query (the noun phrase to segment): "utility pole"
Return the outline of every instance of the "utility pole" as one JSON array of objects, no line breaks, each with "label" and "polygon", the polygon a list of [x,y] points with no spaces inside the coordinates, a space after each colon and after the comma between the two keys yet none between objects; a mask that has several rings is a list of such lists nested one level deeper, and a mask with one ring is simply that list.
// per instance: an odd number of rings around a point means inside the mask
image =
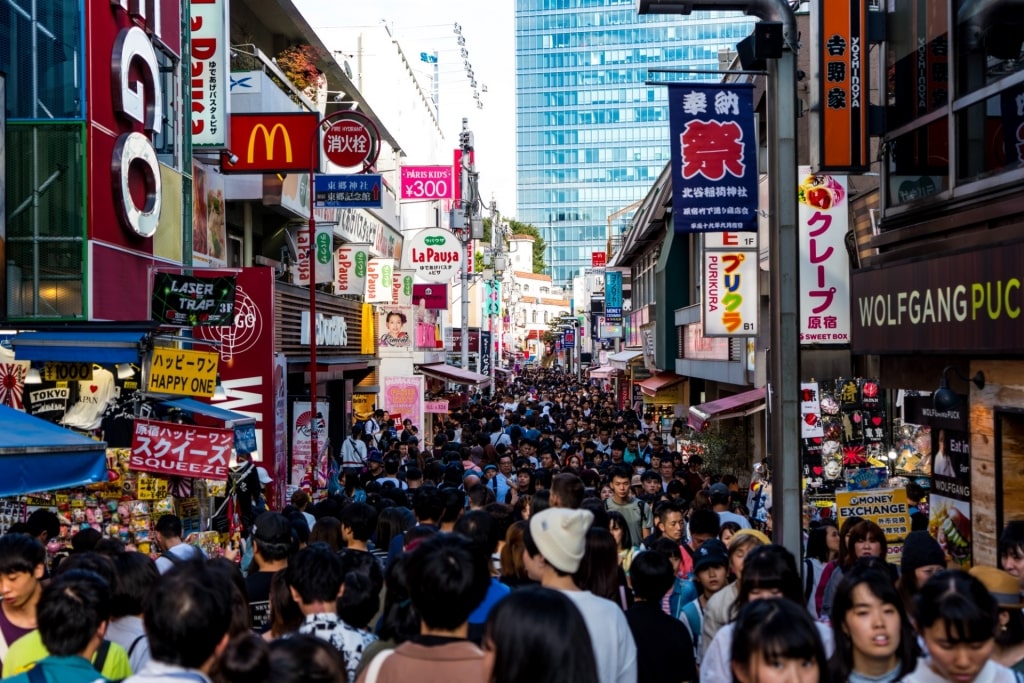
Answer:
[{"label": "utility pole", "polygon": [[[468,126],[468,118],[463,118],[460,136],[461,160],[460,168],[461,200],[465,223],[462,244],[467,259],[472,259],[473,255],[466,247],[472,242],[474,230],[474,214],[476,202],[476,173],[473,159],[474,137]],[[469,289],[470,269],[473,265],[470,260],[463,269],[461,276],[461,368],[469,369],[469,327],[468,323],[469,311]]]}]

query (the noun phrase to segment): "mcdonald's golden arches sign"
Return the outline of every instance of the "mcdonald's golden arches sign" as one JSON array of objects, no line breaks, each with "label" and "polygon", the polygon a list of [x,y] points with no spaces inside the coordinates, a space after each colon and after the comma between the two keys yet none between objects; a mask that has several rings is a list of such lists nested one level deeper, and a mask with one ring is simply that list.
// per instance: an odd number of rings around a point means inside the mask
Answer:
[{"label": "mcdonald's golden arches sign", "polygon": [[222,173],[275,173],[299,171],[309,171],[313,163],[318,171],[319,161],[319,136],[317,132],[320,117],[314,113],[303,113],[283,114],[231,114],[229,153],[223,153],[221,167]]}]

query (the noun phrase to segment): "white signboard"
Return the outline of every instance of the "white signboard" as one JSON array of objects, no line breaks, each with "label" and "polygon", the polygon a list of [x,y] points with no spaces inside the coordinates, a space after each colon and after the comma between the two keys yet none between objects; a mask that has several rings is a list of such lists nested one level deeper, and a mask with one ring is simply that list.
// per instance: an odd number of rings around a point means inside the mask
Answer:
[{"label": "white signboard", "polygon": [[191,3],[190,25],[191,29],[191,57],[190,76],[192,104],[191,109],[191,127],[192,143],[194,147],[212,147],[225,148],[227,144],[229,109],[228,105],[230,80],[228,52],[227,8],[228,0],[204,0]]},{"label": "white signboard", "polygon": [[386,258],[371,258],[367,264],[365,299],[366,303],[390,303],[392,295],[392,287],[394,267],[394,259]]},{"label": "white signboard", "polygon": [[704,253],[702,308],[705,337],[748,337],[758,335],[758,259],[756,250],[706,251]]},{"label": "white signboard", "polygon": [[798,169],[802,180],[798,190],[798,203],[800,310],[800,340],[802,344],[849,344],[851,331],[850,306],[849,259],[844,240],[849,227],[847,179],[843,176],[811,175],[809,166]]},{"label": "white signboard", "polygon": [[364,295],[370,245],[366,244],[347,244],[335,249],[335,294]]},{"label": "white signboard", "polygon": [[393,274],[392,291],[391,304],[399,306],[413,306],[413,283],[414,271],[410,270],[402,270],[396,269]]},{"label": "white signboard", "polygon": [[463,265],[464,250],[458,238],[450,231],[439,228],[426,228],[419,231],[409,242],[409,264],[422,281],[434,283],[447,283],[459,274]]}]

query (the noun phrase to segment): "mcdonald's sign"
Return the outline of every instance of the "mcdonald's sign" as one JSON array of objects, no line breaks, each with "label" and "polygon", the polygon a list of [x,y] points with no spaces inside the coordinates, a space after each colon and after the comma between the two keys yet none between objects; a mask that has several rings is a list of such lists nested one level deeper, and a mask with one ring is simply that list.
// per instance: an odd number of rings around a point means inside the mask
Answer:
[{"label": "mcdonald's sign", "polygon": [[299,171],[308,171],[313,164],[319,169],[319,136],[316,132],[320,119],[317,113],[296,113],[292,114],[232,114],[230,118],[230,133],[229,152],[223,152],[221,160],[222,173],[275,173]]}]

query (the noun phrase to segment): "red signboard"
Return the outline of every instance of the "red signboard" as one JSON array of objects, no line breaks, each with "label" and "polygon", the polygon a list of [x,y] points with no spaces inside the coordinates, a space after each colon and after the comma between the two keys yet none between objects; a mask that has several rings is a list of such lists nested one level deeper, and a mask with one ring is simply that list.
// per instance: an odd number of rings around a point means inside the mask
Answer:
[{"label": "red signboard", "polygon": [[360,120],[346,119],[334,121],[324,134],[323,145],[323,150],[328,159],[335,164],[342,167],[372,166],[376,159],[375,151],[379,149],[369,125]]},{"label": "red signboard", "polygon": [[234,430],[171,423],[137,418],[134,423],[132,446],[129,469],[150,472],[168,476],[211,479],[227,479],[229,463],[234,442]]},{"label": "red signboard", "polygon": [[279,173],[297,171],[309,171],[311,166],[319,167],[317,136],[319,117],[317,113],[293,113],[289,114],[232,114],[230,118],[230,154],[226,152],[222,155],[221,172],[226,173]]},{"label": "red signboard", "polygon": [[592,268],[602,268],[606,267],[607,261],[607,256],[606,252],[601,251],[597,252],[592,252]]},{"label": "red signboard", "polygon": [[445,310],[449,308],[448,295],[448,284],[429,283],[431,284],[413,284],[413,292],[412,296],[414,305],[417,307],[422,299],[427,310]]}]

